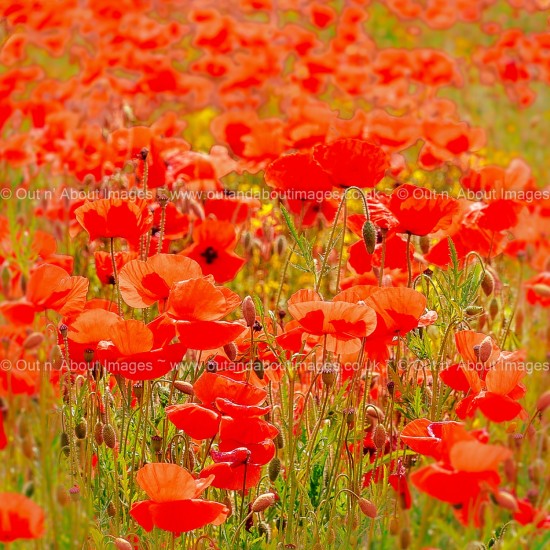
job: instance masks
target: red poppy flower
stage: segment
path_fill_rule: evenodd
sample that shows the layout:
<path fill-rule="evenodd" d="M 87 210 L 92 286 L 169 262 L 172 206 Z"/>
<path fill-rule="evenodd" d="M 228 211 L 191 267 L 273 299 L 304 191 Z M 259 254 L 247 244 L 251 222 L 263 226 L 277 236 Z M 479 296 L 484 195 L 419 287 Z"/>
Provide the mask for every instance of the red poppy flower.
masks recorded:
<path fill-rule="evenodd" d="M 154 527 L 177 534 L 194 530 L 209 524 L 219 525 L 225 521 L 229 513 L 229 509 L 223 504 L 198 498 L 212 483 L 214 476 L 205 476 L 201 479 L 197 480 L 185 469 L 175 464 L 163 463 L 152 463 L 145 466 L 138 471 L 136 478 L 137 482 L 150 499 L 134 503 L 129 514 L 149 533 Z"/>
<path fill-rule="evenodd" d="M 233 253 L 237 243 L 237 239 L 234 226 L 228 222 L 213 220 L 206 220 L 193 229 L 193 244 L 180 253 L 198 262 L 205 275 L 213 275 L 216 282 L 223 283 L 232 280 L 245 263 L 244 259 Z"/>
<path fill-rule="evenodd" d="M 325 337 L 326 349 L 335 353 L 350 353 L 360 348 L 360 339 L 367 336 L 373 332 L 376 326 L 375 313 L 370 307 L 342 301 L 324 302 L 315 291 L 301 290 L 292 295 L 288 302 L 288 311 L 299 324 L 305 332 L 313 335 Z"/>
<path fill-rule="evenodd" d="M 129 262 L 119 271 L 119 282 L 122 299 L 130 306 L 136 308 L 147 308 L 159 300 L 161 303 L 161 312 L 170 293 L 170 289 L 175 282 L 202 277 L 201 269 L 198 263 L 184 256 L 165 254 L 159 254 L 149 258 L 146 262 L 136 259 Z"/>
<path fill-rule="evenodd" d="M 38 539 L 42 537 L 45 531 L 45 515 L 43 509 L 25 496 L 14 493 L 0 493 L 0 542 L 7 543 L 22 539 L 26 540 L 33 539 Z"/>
<path fill-rule="evenodd" d="M 241 302 L 240 298 L 235 293 L 224 287 L 216 287 L 208 276 L 201 279 L 191 279 L 175 283 L 170 292 L 167 307 L 167 314 L 176 321 L 176 326 L 180 341 L 185 344 L 191 349 L 202 350 L 214 350 L 236 339 L 246 328 L 243 324 L 224 322 L 220 320 L 237 308 Z"/>
<path fill-rule="evenodd" d="M 457 200 L 450 197 L 439 195 L 428 189 L 419 187 L 409 184 L 403 184 L 393 191 L 388 205 L 389 209 L 399 222 L 395 230 L 401 233 L 410 233 L 414 235 L 423 236 L 439 230 L 448 228 L 453 218 L 459 211 L 459 204 Z"/>
<path fill-rule="evenodd" d="M 318 144 L 313 150 L 313 158 L 329 176 L 333 184 L 343 188 L 354 186 L 362 188 L 375 186 L 384 176 L 385 172 L 389 166 L 387 155 L 380 147 L 358 139 L 340 139 L 328 144 Z"/>
<path fill-rule="evenodd" d="M 146 201 L 142 199 L 129 200 L 115 199 L 100 199 L 92 202 L 88 201 L 75 210 L 76 219 L 88 233 L 91 241 L 100 238 L 123 238 L 135 245 L 141 236 L 151 228 L 153 219 Z"/>
<path fill-rule="evenodd" d="M 18 324 L 32 324 L 35 314 L 47 310 L 52 310 L 62 315 L 70 316 L 81 311 L 84 307 L 88 290 L 89 282 L 85 277 L 75 276 L 69 276 L 65 270 L 57 266 L 47 264 L 43 264 L 33 271 L 28 281 L 25 296 L 22 300 L 15 302 L 5 302 L 0 305 L 0 312 L 11 322 Z"/>
<path fill-rule="evenodd" d="M 221 416 L 218 412 L 195 403 L 186 403 L 184 404 L 172 405 L 166 408 L 166 416 L 178 429 L 182 430 L 192 438 L 198 440 L 210 439 L 217 435 L 220 426 Z"/>
<path fill-rule="evenodd" d="M 102 284 L 107 285 L 114 285 L 115 283 L 113 267 L 111 254 L 109 252 L 99 251 L 94 252 L 94 262 L 97 276 Z M 131 252 L 115 252 L 115 261 L 117 273 L 119 273 L 123 266 L 130 261 L 136 258 L 138 254 Z"/>

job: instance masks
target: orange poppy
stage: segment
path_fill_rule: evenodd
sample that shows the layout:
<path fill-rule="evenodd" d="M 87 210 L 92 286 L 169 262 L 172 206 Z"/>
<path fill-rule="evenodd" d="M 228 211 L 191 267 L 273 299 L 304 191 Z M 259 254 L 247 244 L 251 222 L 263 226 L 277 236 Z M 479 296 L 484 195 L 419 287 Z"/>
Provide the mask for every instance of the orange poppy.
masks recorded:
<path fill-rule="evenodd" d="M 185 469 L 175 464 L 163 463 L 152 463 L 145 466 L 139 470 L 136 476 L 137 483 L 146 493 L 150 500 L 137 501 L 131 506 L 130 515 L 149 533 L 154 527 L 177 534 L 191 531 L 209 524 L 219 525 L 225 521 L 230 511 L 226 506 L 218 502 L 205 500 L 199 497 L 213 482 L 214 476 L 210 475 L 197 480 Z"/>
<path fill-rule="evenodd" d="M 131 307 L 138 308 L 146 308 L 157 302 L 161 302 L 161 312 L 170 292 L 170 289 L 175 282 L 202 277 L 202 272 L 198 263 L 185 256 L 165 254 L 158 254 L 149 258 L 146 262 L 136 259 L 127 263 L 119 272 L 119 282 L 122 299 Z"/>
<path fill-rule="evenodd" d="M 14 493 L 0 493 L 0 542 L 5 543 L 10 543 L 17 540 L 32 540 L 41 538 L 45 531 L 45 515 L 43 509 L 25 496 Z"/>
<path fill-rule="evenodd" d="M 181 252 L 181 254 L 195 260 L 200 266 L 205 275 L 212 275 L 218 284 L 232 280 L 240 269 L 244 266 L 245 260 L 234 253 L 237 242 L 237 238 L 234 226 L 228 222 L 208 219 L 204 221 L 193 230 L 193 244 Z"/>
<path fill-rule="evenodd" d="M 34 270 L 28 281 L 24 299 L 13 302 L 3 302 L 0 306 L 0 312 L 11 322 L 18 324 L 32 324 L 35 314 L 47 310 L 51 310 L 65 316 L 71 316 L 83 310 L 85 304 L 89 283 L 88 278 L 77 276 L 70 276 L 63 268 L 53 265 L 43 264 Z"/>
<path fill-rule="evenodd" d="M 88 201 L 75 210 L 75 216 L 80 225 L 88 232 L 91 241 L 100 238 L 123 238 L 133 244 L 138 243 L 140 237 L 151 228 L 153 219 L 147 203 L 144 199 L 126 200 L 114 198 L 116 199 L 100 199 L 92 202 Z"/>

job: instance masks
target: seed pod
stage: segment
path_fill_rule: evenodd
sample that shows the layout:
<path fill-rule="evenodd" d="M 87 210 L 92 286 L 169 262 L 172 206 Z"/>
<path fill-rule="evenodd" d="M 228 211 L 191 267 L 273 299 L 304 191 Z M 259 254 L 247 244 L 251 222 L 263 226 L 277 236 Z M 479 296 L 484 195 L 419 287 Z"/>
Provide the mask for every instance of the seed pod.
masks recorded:
<path fill-rule="evenodd" d="M 331 388 L 334 384 L 336 380 L 336 374 L 335 370 L 332 365 L 327 364 L 323 366 L 321 373 L 322 382 L 327 388 Z"/>
<path fill-rule="evenodd" d="M 104 441 L 103 436 L 103 432 L 104 424 L 99 421 L 95 424 L 94 431 L 94 437 L 95 441 L 98 446 L 102 445 Z"/>
<path fill-rule="evenodd" d="M 283 449 L 285 444 L 284 437 L 281 430 L 279 428 L 279 431 L 277 435 L 274 440 L 275 445 L 278 450 Z"/>
<path fill-rule="evenodd" d="M 268 492 L 270 493 L 265 493 L 257 497 L 253 503 L 252 502 L 251 511 L 255 513 L 258 513 L 263 511 L 275 503 L 277 496 L 272 492 Z"/>
<path fill-rule="evenodd" d="M 28 335 L 26 339 L 24 340 L 22 345 L 23 349 L 29 350 L 34 349 L 40 346 L 44 340 L 44 335 L 39 332 L 33 332 Z"/>
<path fill-rule="evenodd" d="M 132 544 L 125 539 L 118 537 L 114 539 L 114 543 L 117 550 L 133 550 L 133 548 Z"/>
<path fill-rule="evenodd" d="M 85 419 L 82 419 L 75 427 L 75 434 L 78 439 L 85 439 L 87 434 L 87 423 Z"/>
<path fill-rule="evenodd" d="M 252 327 L 256 319 L 256 308 L 253 300 L 251 296 L 246 296 L 242 303 L 242 309 L 243 317 L 248 327 Z"/>
<path fill-rule="evenodd" d="M 375 518 L 377 514 L 377 509 L 375 505 L 369 500 L 364 498 L 359 498 L 358 503 L 359 507 L 364 515 L 370 518 Z"/>
<path fill-rule="evenodd" d="M 238 350 L 236 345 L 235 342 L 230 342 L 222 347 L 225 353 L 230 361 L 235 361 L 237 354 Z"/>
<path fill-rule="evenodd" d="M 114 501 L 109 501 L 107 508 L 107 513 L 109 517 L 115 517 L 116 515 L 116 508 L 113 502 Z"/>
<path fill-rule="evenodd" d="M 69 490 L 69 495 L 71 499 L 75 501 L 79 500 L 80 496 L 80 490 L 77 484 L 73 485 Z"/>
<path fill-rule="evenodd" d="M 483 275 L 481 283 L 481 287 L 486 296 L 488 296 L 492 294 L 494 290 L 495 286 L 495 280 L 493 276 L 490 272 L 486 270 Z"/>
<path fill-rule="evenodd" d="M 373 441 L 377 449 L 381 450 L 385 446 L 387 434 L 385 429 L 382 424 L 378 424 L 374 431 L 373 437 Z"/>
<path fill-rule="evenodd" d="M 499 309 L 499 307 L 498 302 L 496 298 L 493 298 L 490 303 L 489 306 L 489 312 L 490 316 L 494 319 L 498 315 Z"/>
<path fill-rule="evenodd" d="M 133 384 L 133 392 L 138 401 L 141 403 L 143 397 L 144 391 L 144 386 L 142 381 L 138 381 Z"/>
<path fill-rule="evenodd" d="M 419 237 L 419 247 L 422 253 L 422 254 L 426 254 L 429 252 L 430 248 L 430 240 L 428 236 L 426 235 L 427 236 L 423 236 Z"/>
<path fill-rule="evenodd" d="M 375 249 L 377 237 L 376 232 L 376 228 L 374 224 L 368 219 L 363 225 L 362 230 L 362 234 L 365 245 L 368 253 L 372 255 Z"/>
<path fill-rule="evenodd" d="M 465 308 L 464 311 L 468 316 L 473 316 L 481 314 L 484 310 L 481 306 L 470 305 Z"/>
<path fill-rule="evenodd" d="M 103 426 L 103 431 L 102 433 L 105 444 L 108 448 L 114 449 L 117 443 L 117 439 L 115 430 L 111 424 L 108 423 Z"/>
<path fill-rule="evenodd" d="M 272 483 L 276 480 L 279 475 L 281 468 L 281 463 L 280 459 L 276 456 L 270 461 L 268 468 L 269 478 Z"/>
<path fill-rule="evenodd" d="M 89 349 L 85 349 L 83 355 L 84 359 L 87 363 L 91 363 L 94 360 L 95 352 L 93 349 L 87 348 Z"/>
<path fill-rule="evenodd" d="M 194 390 L 192 384 L 188 382 L 177 380 L 173 383 L 175 389 L 187 395 L 192 396 L 194 395 Z"/>
<path fill-rule="evenodd" d="M 216 361 L 212 360 L 208 360 L 206 364 L 206 371 L 210 373 L 216 373 L 218 365 Z"/>
<path fill-rule="evenodd" d="M 356 413 L 354 407 L 349 407 L 351 408 L 345 408 L 343 412 L 345 421 L 349 427 L 353 426 L 353 425 L 355 421 Z"/>
<path fill-rule="evenodd" d="M 275 248 L 276 252 L 279 256 L 281 256 L 286 252 L 288 245 L 287 239 L 284 235 L 280 235 L 276 240 Z"/>
<path fill-rule="evenodd" d="M 163 439 L 160 435 L 155 435 L 151 437 L 151 447 L 154 453 L 160 453 L 162 449 L 162 445 Z"/>
<path fill-rule="evenodd" d="M 29 497 L 29 498 L 33 496 L 35 490 L 35 486 L 34 481 L 30 480 L 24 484 L 22 489 L 25 496 Z"/>
<path fill-rule="evenodd" d="M 400 528 L 399 519 L 396 517 L 392 517 L 389 524 L 389 529 L 390 533 L 392 536 L 396 536 L 399 532 Z"/>

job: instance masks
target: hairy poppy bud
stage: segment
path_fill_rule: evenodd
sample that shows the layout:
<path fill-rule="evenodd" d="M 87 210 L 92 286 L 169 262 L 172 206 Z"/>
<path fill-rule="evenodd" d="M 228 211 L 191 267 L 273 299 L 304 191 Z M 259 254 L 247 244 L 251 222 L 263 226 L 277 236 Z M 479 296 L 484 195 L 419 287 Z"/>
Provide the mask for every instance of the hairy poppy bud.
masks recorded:
<path fill-rule="evenodd" d="M 496 298 L 493 298 L 490 303 L 489 306 L 489 312 L 490 316 L 494 319 L 497 316 L 499 311 L 499 307 L 498 302 Z"/>
<path fill-rule="evenodd" d="M 476 355 L 481 363 L 485 363 L 490 357 L 492 352 L 492 340 L 488 335 L 479 345 L 474 347 L 474 351 Z"/>
<path fill-rule="evenodd" d="M 248 327 L 252 327 L 256 319 L 256 308 L 253 300 L 251 296 L 246 296 L 242 303 L 242 309 L 243 317 Z"/>
<path fill-rule="evenodd" d="M 375 251 L 376 243 L 377 238 L 375 225 L 368 219 L 363 225 L 362 230 L 362 234 L 365 245 L 368 253 L 371 254 Z"/>
<path fill-rule="evenodd" d="M 364 515 L 370 518 L 375 518 L 377 514 L 377 509 L 375 505 L 369 500 L 364 498 L 359 498 L 358 503 L 359 507 Z"/>
<path fill-rule="evenodd" d="M 103 437 L 103 424 L 99 421 L 95 424 L 94 431 L 94 438 L 96 442 L 96 443 L 99 447 L 104 442 Z"/>
<path fill-rule="evenodd" d="M 401 531 L 400 536 L 400 545 L 402 549 L 406 550 L 410 546 L 411 542 L 411 534 L 409 529 L 404 527 Z"/>
<path fill-rule="evenodd" d="M 33 332 L 23 341 L 22 347 L 27 350 L 34 349 L 41 345 L 44 340 L 44 335 L 39 332 Z"/>
<path fill-rule="evenodd" d="M 58 370 L 61 368 L 63 361 L 63 357 L 61 349 L 59 345 L 54 345 L 50 353 L 50 360 L 53 369 Z"/>
<path fill-rule="evenodd" d="M 277 497 L 276 497 L 275 493 L 269 492 L 270 493 L 265 493 L 257 497 L 253 503 L 251 509 L 252 512 L 257 513 L 263 511 L 275 503 Z"/>
<path fill-rule="evenodd" d="M 264 366 L 263 362 L 259 360 L 255 360 L 253 364 L 253 370 L 260 380 L 263 380 L 264 376 Z"/>
<path fill-rule="evenodd" d="M 398 534 L 399 532 L 400 526 L 398 517 L 394 517 L 390 519 L 389 528 L 390 534 L 394 536 Z"/>
<path fill-rule="evenodd" d="M 430 240 L 428 236 L 420 236 L 419 239 L 419 247 L 422 253 L 422 254 L 426 254 L 429 252 L 430 248 Z"/>
<path fill-rule="evenodd" d="M 484 310 L 481 306 L 470 305 L 465 308 L 464 311 L 468 316 L 473 316 L 481 314 Z"/>
<path fill-rule="evenodd" d="M 280 256 L 281 256 L 286 252 L 288 245 L 287 238 L 283 235 L 281 235 L 277 238 L 275 246 L 276 253 Z"/>
<path fill-rule="evenodd" d="M 545 410 L 549 407 L 550 407 L 550 390 L 544 392 L 539 398 L 537 402 L 537 410 L 541 412 Z"/>
<path fill-rule="evenodd" d="M 222 347 L 225 353 L 230 361 L 235 361 L 235 360 L 237 356 L 237 347 L 235 343 L 234 342 L 230 342 Z"/>
<path fill-rule="evenodd" d="M 387 436 L 385 428 L 380 424 L 378 424 L 375 429 L 374 432 L 373 437 L 373 441 L 375 445 L 379 450 L 383 448 L 385 446 L 386 440 L 386 436 Z"/>
<path fill-rule="evenodd" d="M 539 283 L 540 284 L 536 284 L 531 287 L 534 292 L 541 297 L 546 298 L 550 297 L 550 285 Z"/>
<path fill-rule="evenodd" d="M 75 434 L 78 439 L 82 439 L 86 438 L 87 432 L 87 423 L 85 419 L 82 419 L 75 427 Z"/>
<path fill-rule="evenodd" d="M 175 389 L 187 395 L 193 396 L 194 394 L 194 390 L 192 384 L 188 382 L 184 381 L 176 380 L 173 384 Z"/>
<path fill-rule="evenodd" d="M 270 462 L 268 468 L 269 478 L 272 483 L 276 480 L 279 475 L 281 468 L 281 462 L 279 458 L 278 457 L 274 457 Z"/>
<path fill-rule="evenodd" d="M 115 547 L 119 550 L 133 550 L 131 543 L 126 540 L 122 538 L 115 538 L 114 541 Z"/>
<path fill-rule="evenodd" d="M 486 296 L 488 296 L 492 294 L 494 290 L 495 286 L 495 281 L 493 275 L 489 271 L 485 271 L 481 281 L 481 287 Z"/>
<path fill-rule="evenodd" d="M 501 507 L 510 510 L 515 513 L 519 510 L 518 504 L 515 498 L 510 493 L 501 490 L 494 494 L 494 499 L 497 504 Z"/>
<path fill-rule="evenodd" d="M 102 433 L 105 444 L 108 448 L 114 449 L 117 443 L 116 432 L 111 424 L 105 424 L 103 428 L 103 432 Z"/>

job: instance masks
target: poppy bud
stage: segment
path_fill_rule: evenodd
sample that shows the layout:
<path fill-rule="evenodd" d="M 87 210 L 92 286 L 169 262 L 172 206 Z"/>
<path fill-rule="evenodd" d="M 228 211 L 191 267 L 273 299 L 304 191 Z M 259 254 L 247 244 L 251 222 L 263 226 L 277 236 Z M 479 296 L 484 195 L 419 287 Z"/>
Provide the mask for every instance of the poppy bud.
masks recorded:
<path fill-rule="evenodd" d="M 550 390 L 544 392 L 539 398 L 537 402 L 537 410 L 541 412 L 545 411 L 549 406 L 550 408 Z"/>
<path fill-rule="evenodd" d="M 272 483 L 276 480 L 279 475 L 281 468 L 281 462 L 279 458 L 275 456 L 270 462 L 268 468 L 269 478 Z"/>
<path fill-rule="evenodd" d="M 255 360 L 253 364 L 253 370 L 260 380 L 263 380 L 264 376 L 264 366 L 263 362 L 259 360 Z"/>
<path fill-rule="evenodd" d="M 177 380 L 173 383 L 175 389 L 187 395 L 193 396 L 194 394 L 194 390 L 192 384 L 188 382 Z"/>
<path fill-rule="evenodd" d="M 91 363 L 94 359 L 94 357 L 95 353 L 93 349 L 88 348 L 84 350 L 83 356 L 86 363 Z"/>
<path fill-rule="evenodd" d="M 510 510 L 514 513 L 518 511 L 518 504 L 515 498 L 510 493 L 501 490 L 494 494 L 494 499 L 497 504 L 501 507 Z"/>
<path fill-rule="evenodd" d="M 115 538 L 114 541 L 115 547 L 119 550 L 133 550 L 131 543 L 124 539 L 120 538 Z"/>
<path fill-rule="evenodd" d="M 277 435 L 274 440 L 274 443 L 277 449 L 283 449 L 285 444 L 284 439 L 284 437 L 281 430 L 279 428 L 279 431 Z"/>
<path fill-rule="evenodd" d="M 24 439 L 22 444 L 22 448 L 24 456 L 29 459 L 34 459 L 36 452 L 35 443 L 32 435 L 29 433 Z"/>
<path fill-rule="evenodd" d="M 50 361 L 52 365 L 53 369 L 58 370 L 61 368 L 63 361 L 63 357 L 61 349 L 59 345 L 54 345 L 50 353 Z"/>
<path fill-rule="evenodd" d="M 75 434 L 78 439 L 82 439 L 86 438 L 87 432 L 87 423 L 85 419 L 82 419 L 75 427 Z"/>
<path fill-rule="evenodd" d="M 473 316 L 481 314 L 484 310 L 481 306 L 470 305 L 465 308 L 464 311 L 468 316 Z"/>
<path fill-rule="evenodd" d="M 251 296 L 246 296 L 242 303 L 242 309 L 243 317 L 248 327 L 252 327 L 256 319 L 256 308 L 253 300 Z"/>
<path fill-rule="evenodd" d="M 368 219 L 363 225 L 362 230 L 362 234 L 365 245 L 368 253 L 373 254 L 376 244 L 377 237 L 376 232 L 376 228 L 374 224 Z"/>
<path fill-rule="evenodd" d="M 504 472 L 508 481 L 511 483 L 515 482 L 515 481 L 517 477 L 517 469 L 515 463 L 512 459 L 508 458 L 504 463 Z"/>
<path fill-rule="evenodd" d="M 327 543 L 330 545 L 334 544 L 334 543 L 336 540 L 336 532 L 334 528 L 333 527 L 329 527 L 329 528 L 327 531 Z"/>
<path fill-rule="evenodd" d="M 489 306 L 489 312 L 490 316 L 494 319 L 497 316 L 499 311 L 499 307 L 498 302 L 496 298 L 493 298 L 490 303 Z"/>
<path fill-rule="evenodd" d="M 334 369 L 332 365 L 326 365 L 323 366 L 321 373 L 322 382 L 327 388 L 331 388 L 334 384 L 336 380 L 336 374 Z"/>
<path fill-rule="evenodd" d="M 409 529 L 405 527 L 401 530 L 400 537 L 400 547 L 404 550 L 405 550 L 410 547 L 411 541 L 411 534 Z"/>
<path fill-rule="evenodd" d="M 237 356 L 237 350 L 238 352 L 235 342 L 230 342 L 222 347 L 227 356 L 230 361 L 235 361 L 235 360 Z"/>
<path fill-rule="evenodd" d="M 378 424 L 375 429 L 374 432 L 373 437 L 373 441 L 375 445 L 379 450 L 383 448 L 385 446 L 387 434 L 385 428 L 380 424 Z"/>
<path fill-rule="evenodd" d="M 109 501 L 108 505 L 107 506 L 107 513 L 109 517 L 115 517 L 116 515 L 116 508 L 113 502 L 114 501 Z"/>
<path fill-rule="evenodd" d="M 478 358 L 481 363 L 485 363 L 490 357 L 492 352 L 492 340 L 488 335 L 478 346 L 474 346 L 474 352 Z"/>
<path fill-rule="evenodd" d="M 56 490 L 56 499 L 60 506 L 64 507 L 65 506 L 69 504 L 70 500 L 69 494 L 67 490 L 64 488 L 60 486 L 58 486 Z"/>
<path fill-rule="evenodd" d="M 492 294 L 494 290 L 495 286 L 495 281 L 493 276 L 490 272 L 486 270 L 483 275 L 481 283 L 481 287 L 486 296 L 488 296 Z"/>
<path fill-rule="evenodd" d="M 243 235 L 242 239 L 243 247 L 245 251 L 245 252 L 250 253 L 252 248 L 253 240 L 253 238 L 250 232 L 245 232 Z"/>
<path fill-rule="evenodd" d="M 359 498 L 358 503 L 359 507 L 364 515 L 370 518 L 375 518 L 377 514 L 377 509 L 375 505 L 369 500 L 364 498 Z"/>
<path fill-rule="evenodd" d="M 276 497 L 275 493 L 269 492 L 270 493 L 265 493 L 257 497 L 253 503 L 251 508 L 251 512 L 258 513 L 263 511 L 275 503 L 277 497 Z"/>
<path fill-rule="evenodd" d="M 116 432 L 111 424 L 108 423 L 104 425 L 102 433 L 105 444 L 108 448 L 114 449 L 116 445 L 117 441 Z"/>
<path fill-rule="evenodd" d="M 39 332 L 33 332 L 27 336 L 22 345 L 23 348 L 27 350 L 34 349 L 40 346 L 44 340 L 44 335 Z"/>
<path fill-rule="evenodd" d="M 103 442 L 103 424 L 99 421 L 95 424 L 94 431 L 94 438 L 96 442 L 96 443 L 99 447 Z"/>
<path fill-rule="evenodd" d="M 546 298 L 550 297 L 550 285 L 539 283 L 540 284 L 536 284 L 531 287 L 534 292 L 541 297 Z"/>
<path fill-rule="evenodd" d="M 65 455 L 66 456 L 70 455 L 69 454 L 69 444 L 70 444 L 68 435 L 66 432 L 62 432 L 60 441 L 61 445 L 61 449 Z"/>
<path fill-rule="evenodd" d="M 426 254 L 429 252 L 430 248 L 430 240 L 428 236 L 427 235 L 425 236 L 421 236 L 419 239 L 419 247 L 422 253 L 422 254 Z"/>
<path fill-rule="evenodd" d="M 528 472 L 529 478 L 533 483 L 538 484 L 544 478 L 546 465 L 543 459 L 537 458 L 528 468 Z"/>
<path fill-rule="evenodd" d="M 288 245 L 286 237 L 283 235 L 281 235 L 277 238 L 275 246 L 276 253 L 280 256 L 281 256 L 286 252 Z"/>

